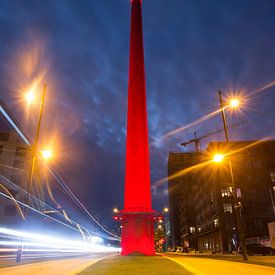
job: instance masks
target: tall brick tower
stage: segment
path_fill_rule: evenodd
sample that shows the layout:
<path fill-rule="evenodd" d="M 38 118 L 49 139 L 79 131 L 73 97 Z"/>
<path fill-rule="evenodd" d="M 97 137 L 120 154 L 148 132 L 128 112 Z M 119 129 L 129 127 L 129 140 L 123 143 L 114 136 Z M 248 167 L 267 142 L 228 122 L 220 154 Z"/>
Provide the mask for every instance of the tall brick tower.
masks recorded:
<path fill-rule="evenodd" d="M 129 80 L 128 85 L 128 103 L 127 126 L 126 155 L 125 190 L 124 199 L 124 209 L 119 213 L 122 221 L 122 239 L 121 243 L 122 247 L 121 255 L 128 255 L 135 252 L 147 255 L 155 255 L 154 240 L 154 217 L 156 212 L 152 210 L 150 186 L 150 173 L 147 116 L 144 59 L 142 20 L 142 0 L 131 0 L 131 17 L 130 40 Z"/>

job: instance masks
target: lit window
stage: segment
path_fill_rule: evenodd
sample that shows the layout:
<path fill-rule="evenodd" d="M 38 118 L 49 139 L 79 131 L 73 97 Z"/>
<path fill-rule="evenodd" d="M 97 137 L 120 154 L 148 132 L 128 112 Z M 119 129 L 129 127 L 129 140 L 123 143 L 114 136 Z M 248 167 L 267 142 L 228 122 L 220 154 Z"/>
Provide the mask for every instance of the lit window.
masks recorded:
<path fill-rule="evenodd" d="M 271 172 L 270 174 L 271 178 L 271 181 L 274 182 L 275 182 L 275 172 Z"/>
<path fill-rule="evenodd" d="M 222 189 L 221 190 L 221 196 L 224 197 L 228 197 L 232 196 L 232 194 L 233 188 L 231 187 L 227 187 Z"/>
<path fill-rule="evenodd" d="M 218 219 L 215 219 L 214 222 L 214 226 L 217 227 L 218 227 L 219 223 Z"/>
<path fill-rule="evenodd" d="M 210 201 L 213 202 L 214 202 L 214 194 L 212 193 L 210 193 Z"/>
<path fill-rule="evenodd" d="M 241 188 L 236 188 L 236 194 L 237 198 L 241 198 L 242 197 Z"/>
<path fill-rule="evenodd" d="M 231 203 L 224 203 L 223 205 L 224 213 L 232 213 L 233 212 L 232 205 Z"/>
<path fill-rule="evenodd" d="M 190 233 L 195 233 L 195 227 L 190 227 Z"/>

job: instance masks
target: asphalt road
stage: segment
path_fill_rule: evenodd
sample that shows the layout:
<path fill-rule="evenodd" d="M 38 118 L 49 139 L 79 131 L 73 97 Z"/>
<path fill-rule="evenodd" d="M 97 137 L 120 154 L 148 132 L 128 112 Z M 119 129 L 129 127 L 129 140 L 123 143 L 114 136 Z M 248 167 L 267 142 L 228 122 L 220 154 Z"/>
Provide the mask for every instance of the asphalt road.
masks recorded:
<path fill-rule="evenodd" d="M 50 254 L 39 257 L 36 255 L 29 255 L 22 263 L 18 265 L 0 268 L 0 275 L 27 275 L 31 274 L 48 275 L 67 275 L 76 274 L 80 272 L 89 266 L 102 259 L 111 256 L 115 253 L 90 253 L 82 256 L 76 255 L 64 255 L 59 258 L 55 255 L 50 255 Z M 1 261 L 8 263 L 12 260 L 14 260 L 14 257 L 1 257 Z"/>

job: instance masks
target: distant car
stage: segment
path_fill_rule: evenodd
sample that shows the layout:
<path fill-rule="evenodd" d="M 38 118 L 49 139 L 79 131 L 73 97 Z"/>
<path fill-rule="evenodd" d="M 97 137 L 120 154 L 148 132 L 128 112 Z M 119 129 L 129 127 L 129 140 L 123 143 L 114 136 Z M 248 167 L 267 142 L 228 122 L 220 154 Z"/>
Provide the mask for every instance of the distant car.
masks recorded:
<path fill-rule="evenodd" d="M 246 245 L 247 253 L 249 255 L 257 254 L 266 255 L 275 255 L 275 249 L 260 244 L 254 243 L 256 244 L 250 244 Z"/>

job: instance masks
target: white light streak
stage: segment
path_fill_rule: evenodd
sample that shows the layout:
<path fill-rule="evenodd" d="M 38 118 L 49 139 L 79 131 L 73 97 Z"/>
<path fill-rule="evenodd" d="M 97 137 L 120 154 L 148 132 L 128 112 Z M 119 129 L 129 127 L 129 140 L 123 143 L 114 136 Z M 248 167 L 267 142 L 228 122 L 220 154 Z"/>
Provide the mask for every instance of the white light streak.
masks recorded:
<path fill-rule="evenodd" d="M 27 139 L 24 135 L 16 125 L 4 109 L 0 104 L 0 110 L 1 112 L 8 121 L 20 136 L 28 145 L 30 145 L 29 141 Z"/>
<path fill-rule="evenodd" d="M 27 249 L 38 248 L 44 251 L 51 249 L 66 252 L 118 252 L 119 248 L 105 246 L 90 242 L 86 241 L 80 241 L 68 239 L 63 239 L 48 235 L 32 233 L 5 228 L 0 227 L 0 233 L 18 238 L 21 240 L 13 241 L 0 241 L 0 246 L 20 246 L 27 247 Z"/>

